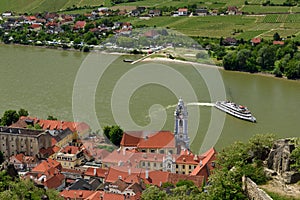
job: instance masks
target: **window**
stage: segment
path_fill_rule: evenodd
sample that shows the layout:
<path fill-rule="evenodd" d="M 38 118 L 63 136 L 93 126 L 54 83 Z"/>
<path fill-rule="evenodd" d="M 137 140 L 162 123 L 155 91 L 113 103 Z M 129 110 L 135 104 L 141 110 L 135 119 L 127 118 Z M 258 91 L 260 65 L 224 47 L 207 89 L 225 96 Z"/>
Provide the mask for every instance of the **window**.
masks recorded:
<path fill-rule="evenodd" d="M 185 169 L 185 165 L 182 165 L 182 169 Z"/>
<path fill-rule="evenodd" d="M 189 165 L 189 169 L 192 169 L 192 167 L 193 166 Z"/>
<path fill-rule="evenodd" d="M 142 166 L 145 166 L 145 162 L 142 162 Z"/>
<path fill-rule="evenodd" d="M 156 167 L 156 163 L 154 163 L 153 166 Z"/>
<path fill-rule="evenodd" d="M 148 167 L 150 166 L 150 162 L 147 163 Z"/>
<path fill-rule="evenodd" d="M 164 154 L 164 150 L 160 150 L 160 152 L 159 150 L 160 154 Z"/>
<path fill-rule="evenodd" d="M 155 149 L 151 149 L 150 151 L 151 153 L 155 153 Z"/>
<path fill-rule="evenodd" d="M 173 154 L 173 151 L 171 150 L 168 151 L 170 152 L 168 153 Z"/>
<path fill-rule="evenodd" d="M 176 164 L 176 169 L 178 169 L 178 164 Z"/>
<path fill-rule="evenodd" d="M 143 148 L 142 152 L 146 152 L 145 148 L 144 150 Z"/>

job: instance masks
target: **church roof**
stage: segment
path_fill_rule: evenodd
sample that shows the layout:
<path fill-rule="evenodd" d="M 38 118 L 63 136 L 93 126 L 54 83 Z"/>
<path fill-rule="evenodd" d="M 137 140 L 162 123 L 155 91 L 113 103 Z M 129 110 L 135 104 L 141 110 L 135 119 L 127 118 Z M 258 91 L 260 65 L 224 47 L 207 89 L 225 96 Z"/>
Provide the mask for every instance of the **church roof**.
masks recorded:
<path fill-rule="evenodd" d="M 174 148 L 175 146 L 175 138 L 173 133 L 169 131 L 163 131 L 151 132 L 139 131 L 136 131 L 132 132 L 124 132 L 121 142 L 121 146 L 129 147 L 146 148 Z"/>

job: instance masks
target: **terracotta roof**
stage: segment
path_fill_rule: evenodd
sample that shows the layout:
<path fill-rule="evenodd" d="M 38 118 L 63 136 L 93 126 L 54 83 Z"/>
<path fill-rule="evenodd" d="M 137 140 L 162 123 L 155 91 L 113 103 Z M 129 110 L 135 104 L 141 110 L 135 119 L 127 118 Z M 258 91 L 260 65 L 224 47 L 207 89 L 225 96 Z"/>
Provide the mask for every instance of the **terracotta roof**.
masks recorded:
<path fill-rule="evenodd" d="M 14 156 L 16 160 L 20 161 L 22 163 L 25 156 L 25 155 L 21 153 L 22 154 L 18 154 Z"/>
<path fill-rule="evenodd" d="M 261 38 L 253 38 L 252 37 L 251 42 L 255 44 L 259 44 L 261 42 Z"/>
<path fill-rule="evenodd" d="M 207 179 L 211 170 L 213 170 L 214 166 L 212 164 L 216 158 L 216 155 L 217 153 L 213 147 L 206 152 L 200 156 L 201 161 L 200 162 L 197 166 L 191 173 L 191 174 L 189 175 L 194 176 L 200 175 L 203 176 Z"/>
<path fill-rule="evenodd" d="M 273 44 L 276 45 L 284 45 L 285 44 L 284 41 L 273 41 Z"/>
<path fill-rule="evenodd" d="M 62 190 L 64 191 L 60 192 L 60 196 L 61 196 L 65 199 L 76 199 L 80 200 L 81 199 L 85 199 L 92 195 L 94 192 L 95 191 L 81 190 Z"/>
<path fill-rule="evenodd" d="M 115 188 L 114 186 L 116 186 L 117 189 L 122 192 L 130 185 L 124 181 L 120 179 L 117 179 L 116 181 L 110 184 L 110 186 L 113 186 Z"/>
<path fill-rule="evenodd" d="M 182 150 L 179 157 L 175 160 L 176 164 L 188 164 L 195 165 L 199 164 L 200 159 L 198 155 L 194 155 L 191 151 L 187 150 Z"/>
<path fill-rule="evenodd" d="M 31 121 L 35 124 L 34 125 L 37 123 L 41 126 L 43 130 L 57 130 L 61 129 L 64 130 L 68 128 L 73 132 L 77 131 L 78 132 L 82 132 L 86 131 L 90 129 L 89 125 L 84 122 L 74 122 L 55 120 L 47 120 L 30 117 L 21 116 L 19 120 L 15 123 L 10 126 L 13 127 L 26 128 L 28 124 L 26 121 L 28 122 Z"/>
<path fill-rule="evenodd" d="M 108 171 L 107 169 L 97 168 L 90 167 L 83 173 L 87 176 L 92 176 L 105 178 L 106 175 Z"/>
<path fill-rule="evenodd" d="M 121 142 L 121 146 L 129 147 L 148 148 L 174 148 L 175 146 L 175 138 L 173 133 L 169 131 L 148 132 L 144 131 L 135 131 L 133 132 L 124 132 Z"/>
<path fill-rule="evenodd" d="M 131 168 L 130 173 L 129 172 L 128 167 L 120 167 L 112 166 L 114 167 L 110 167 L 107 175 L 105 181 L 110 183 L 116 181 L 117 179 L 121 179 L 125 181 L 126 182 L 132 183 L 137 182 L 135 183 L 140 183 L 140 180 L 143 180 L 145 184 L 150 184 L 154 185 L 161 186 L 162 183 L 167 182 L 168 178 L 169 172 L 157 171 L 148 171 L 148 178 L 146 178 L 146 171 L 145 169 L 137 168 Z"/>
<path fill-rule="evenodd" d="M 28 15 L 27 20 L 32 21 L 36 20 L 37 18 L 34 16 L 29 16 Z"/>
<path fill-rule="evenodd" d="M 33 173 L 39 173 L 47 175 L 52 174 L 57 170 L 54 169 L 61 169 L 61 164 L 58 162 L 52 159 L 48 158 L 48 159 L 43 161 L 38 165 L 34 168 L 32 170 Z"/>
<path fill-rule="evenodd" d="M 50 178 L 48 180 L 47 178 L 43 185 L 49 189 L 55 189 L 59 187 L 61 184 L 62 186 L 63 180 L 64 182 L 65 176 L 63 174 L 59 173 L 54 175 Z"/>
<path fill-rule="evenodd" d="M 173 183 L 171 184 L 175 184 L 180 180 L 189 180 L 193 181 L 196 186 L 198 187 L 202 187 L 204 181 L 204 177 L 202 176 L 191 176 L 183 174 L 180 174 L 170 173 L 168 177 L 168 182 Z"/>
<path fill-rule="evenodd" d="M 116 150 L 104 158 L 102 159 L 102 163 L 107 164 L 105 163 L 109 163 L 115 165 L 127 166 L 132 167 L 136 167 L 141 161 L 156 162 L 163 162 L 164 154 L 153 153 L 149 153 L 137 152 L 133 150 L 127 150 L 123 149 L 121 150 Z M 177 154 L 172 156 L 176 159 L 177 158 Z"/>
<path fill-rule="evenodd" d="M 187 12 L 189 10 L 186 8 L 180 8 L 179 7 L 178 12 Z"/>
<path fill-rule="evenodd" d="M 139 145 L 138 143 L 138 148 L 174 148 L 175 146 L 175 139 L 174 134 L 169 131 L 159 131 L 159 132 L 152 134 L 148 136 L 148 139 L 143 138 L 141 139 Z"/>
<path fill-rule="evenodd" d="M 36 28 L 40 28 L 42 26 L 39 24 L 32 24 L 30 27 L 34 29 Z"/>
<path fill-rule="evenodd" d="M 43 149 L 40 149 L 39 153 L 40 151 L 40 154 L 44 155 L 48 157 L 48 156 L 52 155 L 60 150 L 60 147 L 53 145 L 55 146 L 50 147 L 46 149 L 42 148 Z"/>
<path fill-rule="evenodd" d="M 63 148 L 60 152 L 66 154 L 77 154 L 80 150 L 80 148 L 76 146 L 67 146 Z"/>
<path fill-rule="evenodd" d="M 79 29 L 83 29 L 85 27 L 86 23 L 85 21 L 77 21 L 74 26 L 74 28 Z"/>

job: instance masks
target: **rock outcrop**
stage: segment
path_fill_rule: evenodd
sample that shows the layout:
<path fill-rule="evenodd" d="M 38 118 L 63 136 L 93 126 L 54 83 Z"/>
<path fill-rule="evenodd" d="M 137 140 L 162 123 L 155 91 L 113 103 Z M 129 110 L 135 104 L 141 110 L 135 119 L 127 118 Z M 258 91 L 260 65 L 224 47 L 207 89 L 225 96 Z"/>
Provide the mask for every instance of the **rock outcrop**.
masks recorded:
<path fill-rule="evenodd" d="M 275 142 L 272 148 L 266 161 L 267 168 L 272 170 L 282 177 L 282 178 L 286 184 L 296 183 L 296 182 L 300 181 L 300 173 L 296 171 L 291 170 L 291 158 L 290 160 L 291 153 L 295 148 L 295 140 L 293 139 L 282 139 L 275 141 Z"/>

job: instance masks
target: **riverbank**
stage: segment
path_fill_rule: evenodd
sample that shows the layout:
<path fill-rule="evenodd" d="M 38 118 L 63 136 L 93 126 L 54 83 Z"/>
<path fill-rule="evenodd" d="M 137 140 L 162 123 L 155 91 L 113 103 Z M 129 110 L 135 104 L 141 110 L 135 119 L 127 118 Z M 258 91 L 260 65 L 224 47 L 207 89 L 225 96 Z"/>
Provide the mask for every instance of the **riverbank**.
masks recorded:
<path fill-rule="evenodd" d="M 235 73 L 240 73 L 252 75 L 257 75 L 265 77 L 268 77 L 280 80 L 285 79 L 283 80 L 294 81 L 300 82 L 300 80 L 299 79 L 293 80 L 295 79 L 287 79 L 287 77 L 285 76 L 281 77 L 277 77 L 270 73 L 264 72 L 249 73 L 251 72 L 236 71 L 226 70 L 222 67 L 224 66 L 219 66 L 211 64 L 205 64 L 196 62 L 179 60 L 177 59 L 172 59 L 165 57 L 146 57 L 148 58 L 140 59 L 139 63 L 140 62 L 160 62 L 173 63 L 186 64 L 197 65 L 202 67 L 206 67 L 215 68 L 219 70 L 229 71 Z M 137 63 L 136 61 L 135 63 Z"/>

